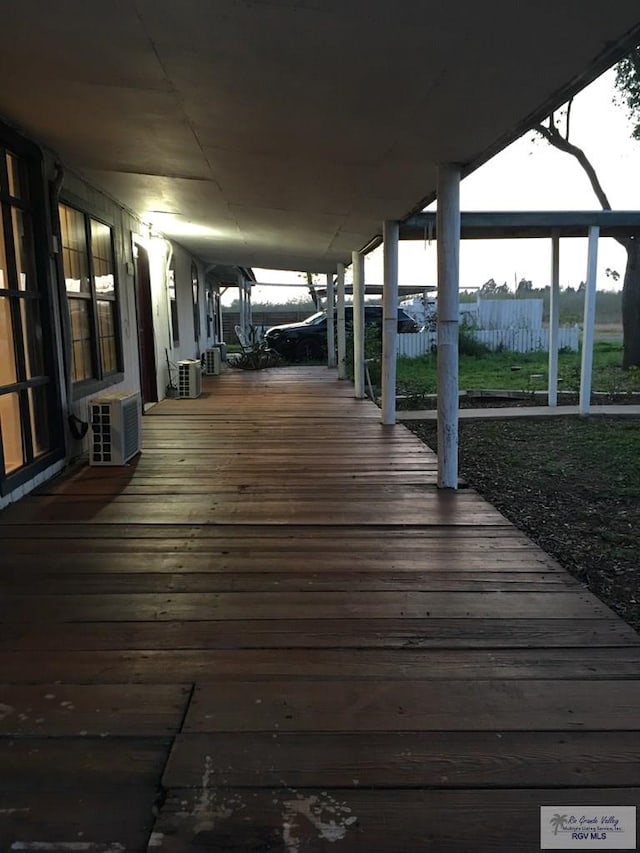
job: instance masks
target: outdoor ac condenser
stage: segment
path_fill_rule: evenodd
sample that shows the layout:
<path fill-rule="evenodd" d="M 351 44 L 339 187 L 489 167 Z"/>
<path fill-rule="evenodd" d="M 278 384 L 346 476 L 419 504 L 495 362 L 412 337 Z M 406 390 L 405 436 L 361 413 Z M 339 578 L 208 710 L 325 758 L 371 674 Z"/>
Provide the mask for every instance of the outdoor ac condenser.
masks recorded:
<path fill-rule="evenodd" d="M 206 350 L 204 357 L 204 373 L 208 375 L 219 375 L 221 368 L 221 352 L 219 347 L 215 347 Z"/>
<path fill-rule="evenodd" d="M 178 398 L 196 398 L 200 396 L 202 388 L 201 370 L 201 362 L 197 359 L 186 359 L 178 362 Z"/>
<path fill-rule="evenodd" d="M 89 410 L 88 415 L 91 428 L 90 439 L 89 460 L 91 466 L 114 466 L 123 465 L 141 451 L 141 403 L 139 394 L 135 392 L 121 391 L 90 399 L 88 404 Z"/>

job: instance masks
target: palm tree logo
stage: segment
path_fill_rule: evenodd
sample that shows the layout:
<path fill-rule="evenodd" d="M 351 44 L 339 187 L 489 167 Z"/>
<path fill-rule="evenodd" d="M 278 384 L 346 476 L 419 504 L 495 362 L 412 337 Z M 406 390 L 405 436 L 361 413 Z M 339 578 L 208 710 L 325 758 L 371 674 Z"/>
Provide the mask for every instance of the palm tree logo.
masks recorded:
<path fill-rule="evenodd" d="M 556 814 L 550 819 L 550 823 L 554 828 L 554 835 L 557 835 L 560 829 L 565 830 L 565 822 L 567 819 L 567 815 L 562 815 Z"/>

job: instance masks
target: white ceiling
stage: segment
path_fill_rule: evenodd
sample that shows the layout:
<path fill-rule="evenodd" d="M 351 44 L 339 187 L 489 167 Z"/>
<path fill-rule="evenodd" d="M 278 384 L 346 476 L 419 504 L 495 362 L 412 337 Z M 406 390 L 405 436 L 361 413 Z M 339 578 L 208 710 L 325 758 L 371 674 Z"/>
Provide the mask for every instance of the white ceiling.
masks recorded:
<path fill-rule="evenodd" d="M 0 113 L 59 153 L 64 163 L 137 212 L 164 211 L 211 230 L 210 234 L 177 238 L 206 261 L 251 266 L 329 271 L 379 234 L 383 218 L 403 218 L 434 197 L 437 162 L 459 162 L 469 172 L 616 59 L 623 41 L 639 40 L 640 6 L 637 0 L 392 0 L 115 0 L 97 3 L 80 0 L 21 0 L 3 7 L 0 41 Z"/>

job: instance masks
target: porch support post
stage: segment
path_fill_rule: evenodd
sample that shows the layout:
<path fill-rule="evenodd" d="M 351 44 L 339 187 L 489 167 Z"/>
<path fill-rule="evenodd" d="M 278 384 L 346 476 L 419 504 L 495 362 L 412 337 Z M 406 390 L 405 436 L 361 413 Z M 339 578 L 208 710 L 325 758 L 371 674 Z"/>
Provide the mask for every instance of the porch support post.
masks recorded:
<path fill-rule="evenodd" d="M 585 295 L 582 344 L 581 381 L 580 388 L 579 411 L 581 415 L 588 415 L 590 410 L 590 404 L 592 377 L 594 330 L 595 317 L 597 260 L 599 231 L 599 226 L 590 226 L 589 233 L 587 275 Z"/>
<path fill-rule="evenodd" d="M 247 331 L 246 326 L 246 312 L 244 279 L 242 275 L 238 272 L 238 311 L 239 315 L 238 320 L 238 324 L 245 336 Z"/>
<path fill-rule="evenodd" d="M 354 376 L 354 396 L 358 399 L 365 399 L 364 351 L 364 305 L 365 283 L 364 257 L 361 252 L 355 251 L 352 254 L 353 276 L 353 354 Z"/>
<path fill-rule="evenodd" d="M 391 425 L 396 424 L 396 366 L 397 344 L 398 284 L 398 256 L 399 222 L 386 219 L 383 224 L 383 325 L 382 358 L 382 424 Z"/>
<path fill-rule="evenodd" d="M 340 263 L 337 266 L 337 352 L 338 378 L 343 381 L 346 377 L 346 367 L 345 363 L 346 349 L 345 308 L 345 269 L 344 264 Z"/>
<path fill-rule="evenodd" d="M 549 340 L 548 363 L 548 406 L 553 408 L 557 407 L 558 389 L 559 312 L 559 263 L 560 239 L 558 231 L 553 231 L 552 236 L 552 249 L 550 295 Z"/>
<path fill-rule="evenodd" d="M 247 329 L 250 330 L 252 326 L 252 307 L 251 303 L 252 293 L 252 287 L 251 282 L 245 280 L 246 296 L 246 302 L 247 324 Z"/>
<path fill-rule="evenodd" d="M 335 368 L 336 364 L 335 337 L 335 302 L 333 274 L 326 274 L 326 284 L 327 298 L 326 302 L 327 318 L 327 366 L 330 368 Z"/>
<path fill-rule="evenodd" d="M 460 207 L 460 168 L 452 164 L 440 164 L 438 168 L 437 213 L 438 301 L 437 314 L 437 386 L 438 488 L 458 489 L 458 373 L 459 295 Z"/>

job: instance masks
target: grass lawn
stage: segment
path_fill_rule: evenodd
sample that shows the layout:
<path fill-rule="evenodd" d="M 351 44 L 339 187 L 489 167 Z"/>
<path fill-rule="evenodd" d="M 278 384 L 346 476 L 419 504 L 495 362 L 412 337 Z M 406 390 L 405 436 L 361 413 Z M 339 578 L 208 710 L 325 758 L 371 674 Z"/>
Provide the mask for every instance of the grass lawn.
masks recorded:
<path fill-rule="evenodd" d="M 562 418 L 464 422 L 460 424 L 461 476 L 591 590 L 636 629 L 640 631 L 640 420 L 629 418 Z M 435 423 L 415 422 L 407 425 L 435 450 L 436 441 Z"/>
<path fill-rule="evenodd" d="M 546 351 L 522 354 L 510 352 L 480 352 L 476 354 L 460 354 L 460 390 L 487 389 L 510 390 L 528 392 L 547 389 L 548 357 Z M 599 342 L 594 348 L 593 390 L 613 395 L 628 392 L 640 392 L 640 370 L 623 371 L 620 366 L 622 354 L 621 343 Z M 402 357 L 398 358 L 397 377 L 398 393 L 418 396 L 436 393 L 436 355 L 427 355 L 413 359 Z M 559 390 L 579 391 L 581 354 L 572 352 L 560 352 L 559 357 Z M 531 378 L 539 374 L 542 378 Z"/>

